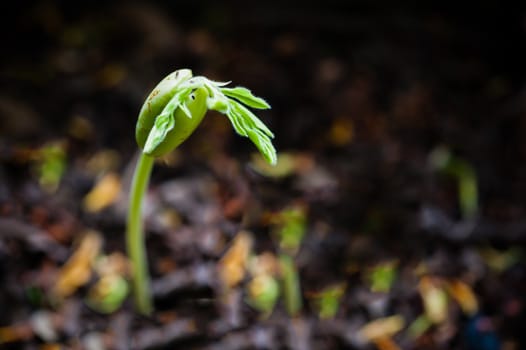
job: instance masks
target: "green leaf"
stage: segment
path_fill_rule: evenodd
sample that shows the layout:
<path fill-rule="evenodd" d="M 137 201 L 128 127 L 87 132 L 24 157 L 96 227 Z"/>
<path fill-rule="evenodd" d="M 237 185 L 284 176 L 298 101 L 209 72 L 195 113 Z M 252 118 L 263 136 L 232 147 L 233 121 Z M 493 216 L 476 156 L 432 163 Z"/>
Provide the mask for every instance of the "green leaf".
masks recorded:
<path fill-rule="evenodd" d="M 254 96 L 250 90 L 246 88 L 242 87 L 237 87 L 233 88 L 220 88 L 221 92 L 225 95 L 236 99 L 246 105 L 253 108 L 258 109 L 270 109 L 271 107 L 265 100 L 259 97 Z"/>
<path fill-rule="evenodd" d="M 233 100 L 229 100 L 229 107 L 226 113 L 227 116 L 231 122 L 235 130 L 239 135 L 247 137 L 252 141 L 264 157 L 270 164 L 275 165 L 277 161 L 277 156 L 275 148 L 272 144 L 271 139 L 274 135 L 253 113 L 239 103 Z"/>
<path fill-rule="evenodd" d="M 235 100 L 230 100 L 230 104 L 232 109 L 234 113 L 238 114 L 241 118 L 245 119 L 248 125 L 250 125 L 254 128 L 260 129 L 265 134 L 269 137 L 273 139 L 274 135 L 263 122 L 248 109 L 238 102 L 234 101 Z"/>
<path fill-rule="evenodd" d="M 158 116 L 155 121 L 154 125 L 151 130 L 146 141 L 143 151 L 144 153 L 149 154 L 153 152 L 165 139 L 168 133 L 174 128 L 175 122 L 173 114 L 174 113 L 166 114 L 163 113 Z"/>
<path fill-rule="evenodd" d="M 274 166 L 277 162 L 277 157 L 275 148 L 273 146 L 271 141 L 268 136 L 262 133 L 258 130 L 248 130 L 248 136 L 250 139 L 256 146 L 268 162 Z"/>

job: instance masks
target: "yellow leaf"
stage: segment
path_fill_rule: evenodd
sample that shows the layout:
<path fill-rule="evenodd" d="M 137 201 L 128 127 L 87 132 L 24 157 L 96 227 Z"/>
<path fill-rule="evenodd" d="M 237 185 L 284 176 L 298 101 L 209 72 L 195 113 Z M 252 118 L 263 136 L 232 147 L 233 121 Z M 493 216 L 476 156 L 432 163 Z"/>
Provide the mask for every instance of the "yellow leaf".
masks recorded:
<path fill-rule="evenodd" d="M 101 178 L 92 190 L 85 197 L 83 202 L 85 210 L 92 213 L 98 212 L 103 209 L 107 207 L 115 202 L 120 192 L 121 187 L 121 183 L 119 177 L 114 173 L 109 173 Z"/>
<path fill-rule="evenodd" d="M 425 313 L 430 321 L 436 324 L 444 322 L 448 315 L 448 299 L 445 290 L 442 288 L 440 280 L 425 276 L 421 278 L 418 286 L 423 301 Z"/>
<path fill-rule="evenodd" d="M 359 330 L 359 335 L 365 340 L 371 342 L 390 337 L 402 330 L 405 325 L 405 321 L 403 317 L 399 315 L 394 315 L 388 317 L 377 319 L 368 323 Z"/>
<path fill-rule="evenodd" d="M 101 236 L 96 231 L 88 231 L 83 238 L 76 250 L 59 272 L 58 278 L 54 287 L 54 294 L 62 299 L 72 294 L 81 286 L 88 282 L 91 277 L 92 271 L 92 267 L 101 250 L 102 240 Z"/>
<path fill-rule="evenodd" d="M 252 237 L 247 231 L 241 231 L 236 236 L 231 246 L 219 262 L 219 271 L 220 277 L 226 287 L 231 288 L 238 284 L 244 277 L 247 269 L 248 258 L 252 248 Z"/>
<path fill-rule="evenodd" d="M 459 280 L 452 280 L 447 285 L 449 294 L 455 299 L 462 309 L 465 314 L 471 315 L 475 314 L 478 310 L 478 302 L 475 294 L 469 285 Z"/>

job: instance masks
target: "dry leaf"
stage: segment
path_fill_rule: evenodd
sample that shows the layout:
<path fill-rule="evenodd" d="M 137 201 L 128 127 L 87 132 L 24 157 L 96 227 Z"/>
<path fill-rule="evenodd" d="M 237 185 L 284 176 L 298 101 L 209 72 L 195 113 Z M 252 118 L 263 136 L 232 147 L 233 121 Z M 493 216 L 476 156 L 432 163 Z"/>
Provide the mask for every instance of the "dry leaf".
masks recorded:
<path fill-rule="evenodd" d="M 225 286 L 231 288 L 238 284 L 244 277 L 247 269 L 248 258 L 252 248 L 252 239 L 251 234 L 245 231 L 241 231 L 236 236 L 231 246 L 219 262 L 219 274 Z"/>
<path fill-rule="evenodd" d="M 370 342 L 377 341 L 380 339 L 390 338 L 401 330 L 402 330 L 405 324 L 404 318 L 399 315 L 393 315 L 393 316 L 377 319 L 368 323 L 359 330 L 359 335 L 364 339 Z"/>
<path fill-rule="evenodd" d="M 56 296 L 63 298 L 72 294 L 81 286 L 87 283 L 91 277 L 92 269 L 96 259 L 100 252 L 102 244 L 102 238 L 96 231 L 88 231 L 84 236 L 78 247 L 74 253 L 69 259 L 59 272 L 58 278 L 53 291 Z"/>
<path fill-rule="evenodd" d="M 376 346 L 379 350 L 401 350 L 401 348 L 393 341 L 391 337 L 382 337 L 373 341 Z"/>
<path fill-rule="evenodd" d="M 447 283 L 448 293 L 455 299 L 462 309 L 467 315 L 471 315 L 475 314 L 478 310 L 478 302 L 475 294 L 469 285 L 459 280 L 454 280 Z"/>
<path fill-rule="evenodd" d="M 444 322 L 448 315 L 448 298 L 440 280 L 425 276 L 420 279 L 418 287 L 423 301 L 425 313 L 430 321 L 436 324 Z"/>
<path fill-rule="evenodd" d="M 92 213 L 98 212 L 112 204 L 116 201 L 118 196 L 120 192 L 121 186 L 120 178 L 114 173 L 109 173 L 102 177 L 95 186 L 86 196 L 83 202 L 85 210 Z"/>

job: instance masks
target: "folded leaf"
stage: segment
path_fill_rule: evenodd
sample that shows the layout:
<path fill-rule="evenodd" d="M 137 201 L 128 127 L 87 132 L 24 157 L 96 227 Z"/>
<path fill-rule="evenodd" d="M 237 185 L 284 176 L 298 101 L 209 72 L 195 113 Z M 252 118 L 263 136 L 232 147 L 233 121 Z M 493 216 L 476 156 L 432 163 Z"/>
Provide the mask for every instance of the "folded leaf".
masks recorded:
<path fill-rule="evenodd" d="M 265 100 L 259 97 L 254 96 L 250 90 L 246 88 L 242 87 L 237 87 L 233 88 L 220 88 L 221 92 L 227 96 L 234 98 L 246 105 L 253 108 L 258 109 L 270 109 L 271 107 Z"/>
<path fill-rule="evenodd" d="M 144 147 L 144 153 L 148 154 L 154 151 L 165 139 L 169 131 L 170 131 L 174 128 L 175 122 L 173 114 L 160 114 L 156 119 L 154 125 L 149 134 Z"/>

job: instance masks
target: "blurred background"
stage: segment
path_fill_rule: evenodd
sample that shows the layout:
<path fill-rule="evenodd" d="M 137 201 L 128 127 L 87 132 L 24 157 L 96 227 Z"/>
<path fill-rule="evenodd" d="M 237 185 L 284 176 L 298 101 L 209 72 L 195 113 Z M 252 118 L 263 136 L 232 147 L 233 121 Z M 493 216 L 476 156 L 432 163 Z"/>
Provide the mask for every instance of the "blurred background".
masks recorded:
<path fill-rule="evenodd" d="M 412 4 L 390 9 L 384 2 L 327 1 L 320 3 L 289 2 L 193 1 L 72 2 L 48 0 L 3 4 L 0 38 L 0 345 L 14 349 L 108 348 L 263 349 L 524 349 L 526 274 L 523 245 L 526 240 L 526 83 L 526 12 L 524 7 L 507 7 L 490 3 L 475 7 L 441 6 L 431 10 Z M 193 136 L 155 168 L 146 206 L 147 243 L 157 312 L 150 318 L 139 317 L 127 299 L 129 273 L 124 252 L 124 222 L 127 192 L 137 150 L 134 136 L 137 114 L 146 96 L 162 77 L 179 68 L 191 68 L 195 74 L 247 87 L 270 103 L 273 109 L 257 113 L 273 132 L 280 158 L 276 168 L 266 166 L 248 139 L 237 136 L 225 117 L 210 112 Z"/>

